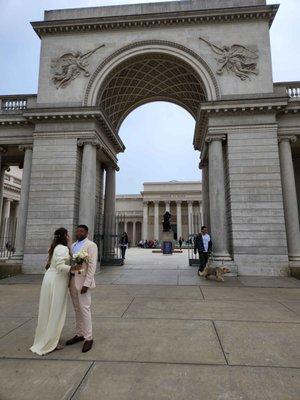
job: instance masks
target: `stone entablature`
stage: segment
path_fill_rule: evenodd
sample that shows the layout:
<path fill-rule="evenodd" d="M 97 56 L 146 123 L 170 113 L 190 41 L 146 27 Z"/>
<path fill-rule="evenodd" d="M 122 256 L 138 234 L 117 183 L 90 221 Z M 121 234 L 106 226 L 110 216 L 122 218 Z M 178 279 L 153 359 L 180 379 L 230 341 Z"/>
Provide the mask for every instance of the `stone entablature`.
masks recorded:
<path fill-rule="evenodd" d="M 234 1 L 223 1 L 221 9 L 220 3 L 210 0 L 209 9 L 207 7 L 206 1 L 198 2 L 191 1 L 167 3 L 136 5 L 128 5 L 105 7 L 70 10 L 58 10 L 45 12 L 45 21 L 39 22 L 33 22 L 32 26 L 40 37 L 51 34 L 57 34 L 77 32 L 105 31 L 109 30 L 158 28 L 162 26 L 192 25 L 205 22 L 216 23 L 234 21 L 246 21 L 255 19 L 268 20 L 270 27 L 272 23 L 279 5 L 266 6 L 264 1 L 256 0 L 252 1 L 248 0 L 243 4 L 242 0 Z"/>

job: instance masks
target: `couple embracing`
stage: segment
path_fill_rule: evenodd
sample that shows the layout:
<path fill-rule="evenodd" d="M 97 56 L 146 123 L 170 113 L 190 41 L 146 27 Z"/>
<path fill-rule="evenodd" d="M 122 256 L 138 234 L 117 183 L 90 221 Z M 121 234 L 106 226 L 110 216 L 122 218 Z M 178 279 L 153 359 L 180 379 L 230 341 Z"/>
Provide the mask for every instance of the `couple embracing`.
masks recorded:
<path fill-rule="evenodd" d="M 92 347 L 93 343 L 91 313 L 91 289 L 95 287 L 94 275 L 96 270 L 98 254 L 97 245 L 88 239 L 88 227 L 84 225 L 79 225 L 76 230 L 76 237 L 77 241 L 73 244 L 66 228 L 60 228 L 55 231 L 53 241 L 48 252 L 48 260 L 40 294 L 38 321 L 33 346 L 29 349 L 34 353 L 41 355 L 46 354 L 54 350 L 60 350 L 64 347 L 58 343 L 65 322 L 67 305 L 67 299 L 68 287 L 70 293 L 75 312 L 76 320 L 76 335 L 65 343 L 71 345 L 83 341 L 82 352 L 88 352 Z M 79 260 L 77 263 L 73 260 Z"/>

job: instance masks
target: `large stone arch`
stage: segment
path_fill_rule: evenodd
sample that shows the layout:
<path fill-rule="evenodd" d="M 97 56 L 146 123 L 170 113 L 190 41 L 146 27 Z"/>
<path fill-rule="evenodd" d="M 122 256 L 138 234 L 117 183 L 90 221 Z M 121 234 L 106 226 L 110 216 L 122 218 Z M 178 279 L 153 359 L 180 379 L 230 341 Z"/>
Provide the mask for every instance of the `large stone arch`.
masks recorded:
<path fill-rule="evenodd" d="M 220 98 L 220 93 L 216 79 L 207 63 L 198 55 L 184 46 L 171 42 L 155 40 L 157 41 L 149 41 L 137 42 L 124 47 L 113 53 L 98 66 L 88 83 L 84 99 L 84 106 L 99 106 L 111 123 L 113 127 L 117 130 L 124 119 L 133 109 L 144 103 L 157 100 L 174 102 L 183 107 L 195 117 L 201 101 L 212 101 Z M 159 93 L 155 91 L 155 79 L 160 85 Z M 157 71 L 159 77 L 154 76 Z M 147 90 L 146 85 L 150 82 Z M 118 86 L 119 82 L 123 87 Z M 165 85 L 165 90 L 161 88 Z"/>

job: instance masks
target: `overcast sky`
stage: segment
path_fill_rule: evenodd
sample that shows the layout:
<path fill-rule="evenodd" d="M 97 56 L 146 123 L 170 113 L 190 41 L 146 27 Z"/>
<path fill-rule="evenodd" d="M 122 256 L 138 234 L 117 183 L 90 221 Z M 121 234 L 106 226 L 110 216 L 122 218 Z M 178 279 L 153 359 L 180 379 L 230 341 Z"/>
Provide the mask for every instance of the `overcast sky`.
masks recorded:
<path fill-rule="evenodd" d="M 120 130 L 120 135 L 126 146 L 126 153 L 119 155 L 120 170 L 117 180 L 117 193 L 137 193 L 141 190 L 143 181 L 184 180 L 199 180 L 201 175 L 198 168 L 199 154 L 193 150 L 192 143 L 194 124 L 193 118 L 183 109 L 175 105 L 168 103 L 155 102 L 144 105 L 135 110 L 125 119 Z M 42 20 L 44 10 L 54 9 L 123 4 L 146 3 L 150 0 L 27 0 L 0 0 L 0 94 L 36 93 L 39 61 L 40 40 L 31 28 L 30 21 Z M 299 21 L 300 7 L 300 0 L 269 0 L 268 4 L 281 3 L 280 8 L 271 29 L 271 38 L 273 69 L 273 81 L 287 81 L 300 80 L 300 54 L 299 49 L 300 27 Z"/>

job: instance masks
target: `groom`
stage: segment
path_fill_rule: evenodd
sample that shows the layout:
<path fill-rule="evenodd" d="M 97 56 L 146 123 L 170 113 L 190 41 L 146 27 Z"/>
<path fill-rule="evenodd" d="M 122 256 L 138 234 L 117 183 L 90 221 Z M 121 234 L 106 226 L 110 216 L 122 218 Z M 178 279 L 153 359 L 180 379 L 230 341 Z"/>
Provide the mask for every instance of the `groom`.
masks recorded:
<path fill-rule="evenodd" d="M 83 271 L 76 271 L 71 274 L 69 288 L 76 316 L 76 335 L 71 339 L 66 342 L 66 345 L 71 345 L 81 341 L 84 341 L 82 352 L 88 352 L 93 346 L 91 313 L 91 288 L 95 287 L 94 275 L 96 270 L 98 254 L 97 245 L 87 238 L 88 234 L 88 227 L 85 225 L 79 225 L 76 230 L 76 237 L 77 241 L 72 245 L 72 254 L 76 254 L 81 250 L 86 250 L 89 258 L 89 263 L 83 263 L 82 267 Z"/>

